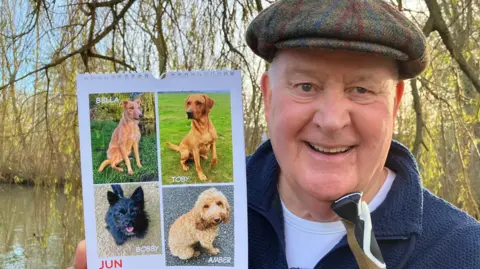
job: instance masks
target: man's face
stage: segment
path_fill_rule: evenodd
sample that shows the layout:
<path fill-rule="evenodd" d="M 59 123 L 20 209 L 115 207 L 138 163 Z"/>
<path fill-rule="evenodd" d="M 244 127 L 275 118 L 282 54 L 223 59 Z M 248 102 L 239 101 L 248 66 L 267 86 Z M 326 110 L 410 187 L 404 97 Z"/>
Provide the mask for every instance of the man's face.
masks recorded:
<path fill-rule="evenodd" d="M 382 185 L 385 176 L 384 165 L 391 141 L 394 125 L 394 120 L 403 91 L 403 82 L 397 83 L 394 62 L 383 58 L 343 51 L 303 50 L 285 50 L 278 53 L 268 74 L 262 77 L 262 89 L 270 137 L 275 154 L 281 168 L 281 179 L 291 188 L 317 200 L 332 201 L 349 192 L 361 190 L 366 194 Z"/>

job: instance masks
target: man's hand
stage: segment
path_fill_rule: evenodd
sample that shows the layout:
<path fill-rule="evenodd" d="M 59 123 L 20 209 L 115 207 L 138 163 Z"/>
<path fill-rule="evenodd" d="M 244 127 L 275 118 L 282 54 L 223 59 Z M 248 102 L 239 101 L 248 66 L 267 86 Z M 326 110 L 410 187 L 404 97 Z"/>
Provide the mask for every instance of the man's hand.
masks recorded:
<path fill-rule="evenodd" d="M 87 269 L 86 256 L 86 245 L 85 240 L 82 240 L 77 246 L 74 260 L 73 265 L 66 269 Z"/>

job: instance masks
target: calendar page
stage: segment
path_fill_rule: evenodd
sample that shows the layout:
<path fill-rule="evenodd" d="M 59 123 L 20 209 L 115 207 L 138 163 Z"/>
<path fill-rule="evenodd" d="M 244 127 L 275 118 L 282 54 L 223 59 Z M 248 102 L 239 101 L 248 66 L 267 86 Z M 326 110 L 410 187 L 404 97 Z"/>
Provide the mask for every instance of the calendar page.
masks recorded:
<path fill-rule="evenodd" d="M 245 161 L 241 73 L 233 70 L 170 72 L 160 80 L 147 73 L 93 74 L 77 74 L 77 87 L 82 180 L 88 268 L 248 268 L 247 213 Z"/>

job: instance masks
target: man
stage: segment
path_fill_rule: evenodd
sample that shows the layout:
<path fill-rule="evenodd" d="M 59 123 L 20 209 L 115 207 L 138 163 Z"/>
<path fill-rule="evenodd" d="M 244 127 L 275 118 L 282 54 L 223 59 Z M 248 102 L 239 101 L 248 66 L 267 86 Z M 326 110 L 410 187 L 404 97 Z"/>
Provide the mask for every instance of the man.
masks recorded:
<path fill-rule="evenodd" d="M 247 157 L 249 268 L 359 268 L 347 242 L 345 229 L 330 206 L 337 198 L 354 191 L 361 191 L 370 208 L 374 232 L 386 264 L 387 268 L 480 268 L 480 223 L 422 187 L 416 162 L 407 148 L 392 139 L 396 115 L 404 93 L 404 80 L 415 77 L 424 71 L 428 63 L 425 39 L 421 31 L 392 6 L 379 0 L 337 0 L 307 1 L 280 0 L 261 12 L 248 28 L 247 43 L 255 53 L 270 63 L 270 69 L 262 76 L 261 84 L 270 138 L 258 148 L 254 154 Z M 85 256 L 83 242 L 77 252 L 78 269 L 83 268 Z"/>

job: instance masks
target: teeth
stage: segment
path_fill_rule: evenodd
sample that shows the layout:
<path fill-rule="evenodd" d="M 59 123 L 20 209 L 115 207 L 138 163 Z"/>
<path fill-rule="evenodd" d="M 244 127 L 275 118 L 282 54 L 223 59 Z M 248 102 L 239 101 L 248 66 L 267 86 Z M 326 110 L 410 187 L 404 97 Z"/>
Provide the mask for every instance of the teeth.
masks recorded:
<path fill-rule="evenodd" d="M 313 144 L 308 143 L 312 146 L 312 147 L 321 152 L 328 153 L 336 153 L 343 152 L 347 151 L 350 147 L 346 147 L 330 148 L 331 149 L 321 147 Z"/>

